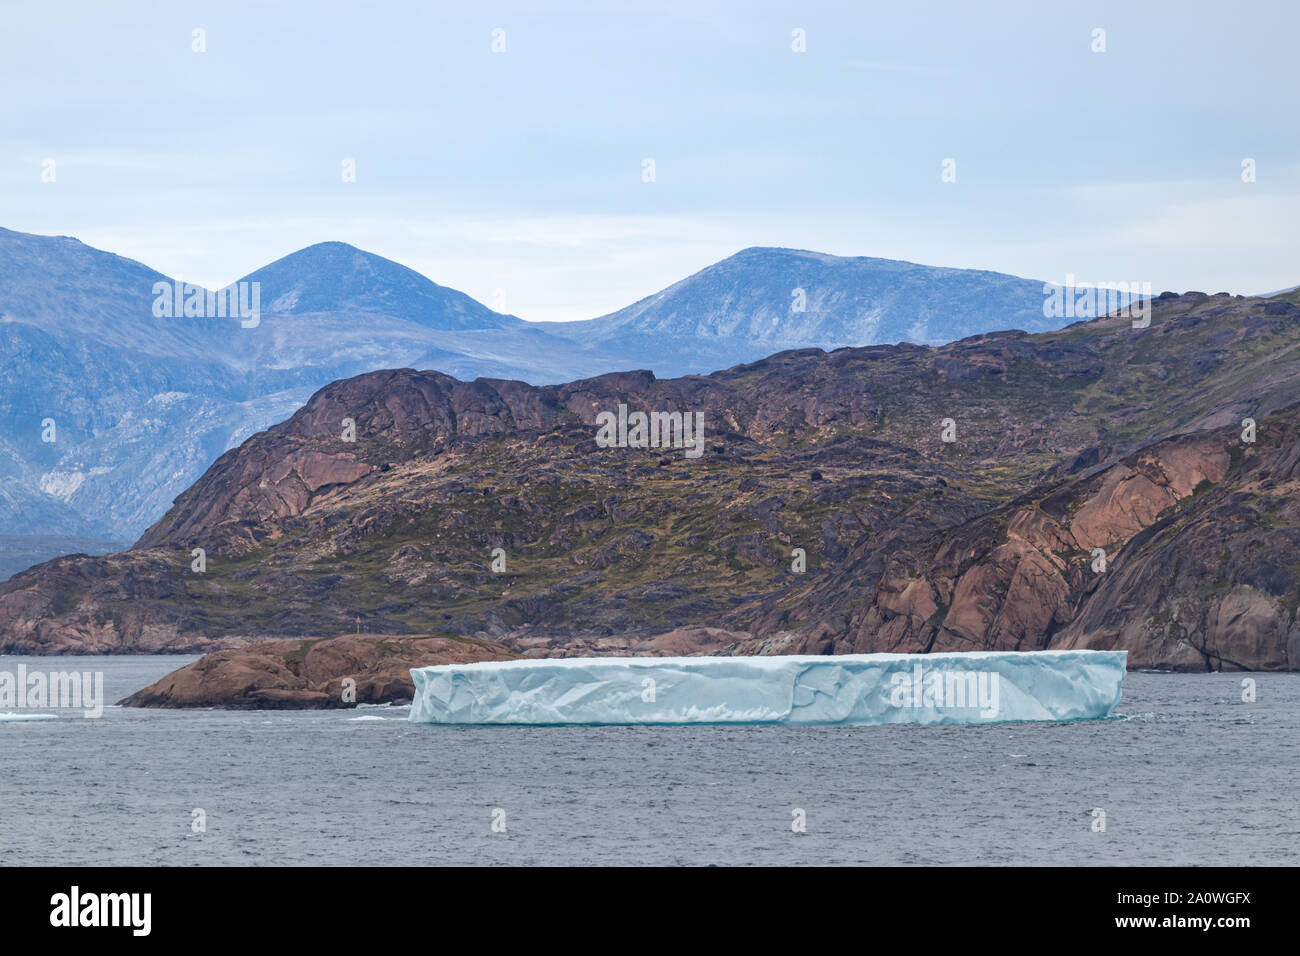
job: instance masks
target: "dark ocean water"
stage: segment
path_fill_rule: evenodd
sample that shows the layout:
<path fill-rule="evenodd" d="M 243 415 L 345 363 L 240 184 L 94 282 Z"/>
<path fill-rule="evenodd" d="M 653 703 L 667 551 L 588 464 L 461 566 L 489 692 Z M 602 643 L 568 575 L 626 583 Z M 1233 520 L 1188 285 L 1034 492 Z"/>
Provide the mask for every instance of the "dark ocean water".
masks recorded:
<path fill-rule="evenodd" d="M 0 864 L 809 864 L 1300 864 L 1300 819 L 1296 783 L 1300 762 L 1300 675 L 1256 674 L 1258 701 L 1241 701 L 1241 675 L 1129 674 L 1116 718 L 1098 721 L 958 727 L 767 728 L 763 727 L 470 728 L 409 725 L 404 707 L 324 712 L 158 711 L 109 707 L 99 720 L 64 710 L 57 721 L 0 724 Z M 116 701 L 193 658 L 4 658 L 0 670 L 102 670 L 108 699 Z M 806 813 L 806 833 L 790 829 L 795 807 Z M 206 833 L 191 832 L 195 808 L 205 814 Z M 1106 832 L 1093 832 L 1094 809 L 1105 810 Z M 496 811 L 504 811 L 505 833 L 491 831 Z"/>

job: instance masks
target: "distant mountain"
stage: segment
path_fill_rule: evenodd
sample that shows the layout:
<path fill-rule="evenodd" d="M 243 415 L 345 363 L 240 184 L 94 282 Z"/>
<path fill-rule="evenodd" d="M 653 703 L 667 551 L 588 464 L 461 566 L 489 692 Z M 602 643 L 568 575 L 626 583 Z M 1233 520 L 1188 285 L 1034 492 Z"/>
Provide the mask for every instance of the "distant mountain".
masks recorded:
<path fill-rule="evenodd" d="M 171 281 L 166 276 L 138 262 L 87 246 L 75 238 L 41 236 L 0 229 L 0 322 L 41 330 L 46 335 L 71 341 L 120 348 L 155 358 L 196 357 L 209 347 L 219 344 L 225 322 L 196 318 L 184 324 L 153 316 L 154 283 Z"/>
<path fill-rule="evenodd" d="M 517 329 L 525 324 L 521 319 L 496 313 L 460 291 L 440 286 L 413 270 L 341 242 L 324 242 L 299 250 L 246 276 L 240 281 L 261 283 L 262 312 L 272 314 L 352 313 L 382 315 L 438 330 Z"/>
<path fill-rule="evenodd" d="M 211 357 L 223 350 L 219 324 L 198 318 L 183 324 L 153 316 L 153 285 L 167 278 L 134 261 L 92 249 L 69 237 L 37 237 L 0 229 L 0 534 L 68 534 L 96 538 L 131 537 L 118 531 L 121 526 L 139 527 L 174 494 L 174 484 L 155 495 L 151 485 L 188 476 L 222 449 L 233 428 L 226 428 L 219 441 L 205 439 L 205 423 L 221 417 L 221 397 L 238 388 L 239 374 Z M 154 459 L 158 449 L 168 452 L 164 461 Z"/>
<path fill-rule="evenodd" d="M 1300 289 L 1300 286 L 1293 285 L 1289 287 L 1269 293 L 1265 293 L 1260 296 L 1263 298 L 1272 298 L 1285 296 L 1289 293 L 1293 293 Z"/>
<path fill-rule="evenodd" d="M 91 248 L 72 238 L 38 236 L 0 229 L 0 535 L 74 536 L 100 540 L 135 539 L 222 452 L 295 412 L 315 390 L 332 381 L 383 368 L 436 369 L 466 380 L 484 377 L 550 384 L 622 369 L 650 369 L 660 375 L 703 374 L 793 347 L 834 347 L 896 341 L 935 342 L 1002 328 L 1043 329 L 1065 322 L 1042 318 L 1043 283 L 993 273 L 936 268 L 878 259 L 849 259 L 784 249 L 747 249 L 613 315 L 580 323 L 529 323 L 497 312 L 404 266 L 339 242 L 319 243 L 282 258 L 239 280 L 259 287 L 261 320 L 246 329 L 237 317 L 155 316 L 155 285 L 173 280 L 135 261 Z M 17 559 L 0 540 L 0 570 Z M 803 311 L 796 311 L 796 289 L 802 290 Z"/>
<path fill-rule="evenodd" d="M 73 554 L 99 555 L 122 551 L 129 547 L 129 542 L 81 538 L 73 536 L 51 535 L 0 535 L 0 583 L 17 572 L 56 557 Z"/>
<path fill-rule="evenodd" d="M 1044 317 L 1044 283 L 994 272 L 933 267 L 892 260 L 865 257 L 845 258 L 801 250 L 750 247 L 617 312 L 590 321 L 567 323 L 555 331 L 584 343 L 635 349 L 658 374 L 695 373 L 702 358 L 720 367 L 753 360 L 780 350 L 811 347 L 833 348 L 899 342 L 939 344 L 994 330 L 1051 331 L 1071 320 Z"/>

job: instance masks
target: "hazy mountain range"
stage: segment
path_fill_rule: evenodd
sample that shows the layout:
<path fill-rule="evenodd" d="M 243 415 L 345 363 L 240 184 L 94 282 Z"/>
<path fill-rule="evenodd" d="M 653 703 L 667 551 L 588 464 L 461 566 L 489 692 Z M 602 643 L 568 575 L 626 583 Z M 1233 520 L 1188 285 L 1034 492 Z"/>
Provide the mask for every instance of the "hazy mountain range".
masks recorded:
<path fill-rule="evenodd" d="M 781 350 L 814 347 L 830 349 L 885 343 L 941 344 L 976 334 L 1005 329 L 1048 332 L 1069 320 L 1044 318 L 1044 283 L 994 272 L 931 267 L 900 261 L 865 257 L 845 258 L 813 252 L 776 248 L 748 248 L 619 311 L 600 318 L 563 324 L 557 331 L 585 344 L 636 350 L 650 358 L 676 341 L 683 343 L 682 358 L 653 366 L 658 375 L 677 375 L 708 371 L 758 359 Z"/>
<path fill-rule="evenodd" d="M 136 537 L 224 451 L 293 413 L 315 390 L 332 381 L 383 368 L 437 369 L 465 380 L 485 376 L 545 385 L 620 369 L 650 369 L 661 376 L 710 372 L 787 348 L 847 346 L 893 341 L 938 343 L 997 328 L 1047 329 L 1067 321 L 1043 319 L 1043 283 L 994 273 L 935 268 L 881 259 L 846 258 L 782 249 L 749 248 L 621 311 L 590 321 L 533 324 L 499 312 L 398 264 L 341 243 L 320 243 L 285 257 L 241 279 L 260 284 L 261 322 L 245 329 L 237 318 L 156 317 L 154 286 L 173 280 L 135 261 L 91 248 L 72 238 L 39 236 L 0 229 L 0 537 L 0 551 L 0 577 L 65 548 L 108 550 Z"/>

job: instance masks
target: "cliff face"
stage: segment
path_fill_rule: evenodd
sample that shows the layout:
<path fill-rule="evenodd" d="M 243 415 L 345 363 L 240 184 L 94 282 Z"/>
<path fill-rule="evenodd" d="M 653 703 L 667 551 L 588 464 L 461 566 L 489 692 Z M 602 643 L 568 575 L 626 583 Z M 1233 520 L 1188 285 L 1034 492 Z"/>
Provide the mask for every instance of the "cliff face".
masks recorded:
<path fill-rule="evenodd" d="M 968 522 L 924 537 L 880 545 L 861 542 L 847 565 L 801 600 L 797 613 L 819 621 L 801 630 L 789 649 L 803 653 L 893 651 L 1030 650 L 1045 648 L 1128 649 L 1131 667 L 1194 670 L 1233 668 L 1295 669 L 1300 661 L 1300 628 L 1296 621 L 1300 563 L 1300 409 L 1294 408 L 1264 421 L 1255 446 L 1242 447 L 1236 427 L 1164 440 L 1079 479 L 1040 488 Z M 785 613 L 774 607 L 759 623 L 763 631 L 786 626 Z M 1104 552 L 1106 570 L 1101 570 L 1096 549 Z"/>
<path fill-rule="evenodd" d="M 1001 332 L 935 348 L 908 345 L 788 352 L 709 376 L 664 380 L 636 371 L 548 387 L 405 370 L 375 372 L 326 386 L 291 418 L 224 454 L 127 553 L 55 559 L 0 585 L 0 650 L 28 653 L 210 650 L 268 637 L 348 633 L 359 615 L 371 632 L 408 635 L 441 632 L 492 639 L 516 654 L 624 652 L 639 639 L 685 626 L 720 628 L 696 650 L 754 653 L 1086 647 L 1129 649 L 1134 667 L 1297 669 L 1300 555 L 1297 460 L 1300 456 L 1300 309 L 1289 302 L 1192 293 L 1158 299 L 1150 329 L 1111 317 L 1040 335 Z M 694 459 L 679 448 L 601 448 L 595 441 L 597 415 L 623 404 L 633 410 L 702 412 L 705 451 Z M 1256 442 L 1243 442 L 1240 421 L 1258 419 Z M 204 573 L 190 569 L 196 547 L 207 553 Z M 803 549 L 807 570 L 794 572 L 794 549 Z"/>

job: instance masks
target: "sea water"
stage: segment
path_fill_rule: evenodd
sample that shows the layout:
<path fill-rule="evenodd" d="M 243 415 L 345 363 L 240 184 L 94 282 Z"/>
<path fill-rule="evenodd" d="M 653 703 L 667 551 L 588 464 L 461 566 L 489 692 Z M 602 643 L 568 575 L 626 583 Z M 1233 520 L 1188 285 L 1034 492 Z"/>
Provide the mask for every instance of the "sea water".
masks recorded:
<path fill-rule="evenodd" d="M 326 711 L 146 710 L 108 706 L 97 720 L 66 710 L 56 720 L 0 723 L 0 864 L 18 864 L 696 864 L 1295 864 L 1300 862 L 1300 817 L 1294 783 L 1300 764 L 1300 674 L 1128 674 L 1115 715 L 1103 720 L 962 726 L 789 727 L 773 726 L 475 727 L 410 724 L 405 706 Z M 56 661 L 104 674 L 106 698 L 118 701 L 193 657 L 83 657 Z M 50 669 L 53 658 L 0 657 L 0 668 Z M 1243 678 L 1255 680 L 1255 702 L 1243 700 Z"/>

